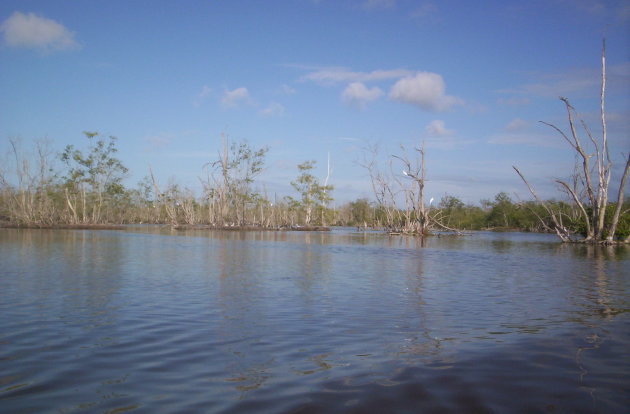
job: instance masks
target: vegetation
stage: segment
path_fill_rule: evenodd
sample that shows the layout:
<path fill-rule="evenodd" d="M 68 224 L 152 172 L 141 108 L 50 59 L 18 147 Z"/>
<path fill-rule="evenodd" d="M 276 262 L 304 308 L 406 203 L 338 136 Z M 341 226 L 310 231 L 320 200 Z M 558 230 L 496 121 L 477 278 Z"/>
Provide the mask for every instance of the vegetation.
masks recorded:
<path fill-rule="evenodd" d="M 246 142 L 234 143 L 228 148 L 227 139 L 223 135 L 223 151 L 216 160 L 205 165 L 205 169 L 211 169 L 204 184 L 204 199 L 207 206 L 207 215 L 206 219 L 210 224 L 219 225 L 234 224 L 241 226 L 252 224 L 265 225 L 264 212 L 264 206 L 269 203 L 262 195 L 253 188 L 254 180 L 263 170 L 266 155 L 268 148 L 253 149 Z M 252 217 L 251 210 L 255 212 L 260 209 L 261 215 Z M 189 224 L 194 224 L 194 220 L 187 220 Z M 191 199 L 189 193 L 185 199 Z"/>
<path fill-rule="evenodd" d="M 457 197 L 449 195 L 444 195 L 436 207 L 431 208 L 430 212 L 431 220 L 440 221 L 444 226 L 462 231 L 473 230 L 544 232 L 548 232 L 553 223 L 552 219 L 537 201 L 524 201 L 514 202 L 506 192 L 500 192 L 491 200 L 481 200 L 479 205 L 465 204 Z M 337 224 L 362 228 L 374 228 L 392 231 L 387 225 L 388 213 L 376 202 L 370 202 L 366 199 L 359 199 L 341 206 L 337 212 Z M 573 234 L 578 235 L 582 234 L 584 230 L 584 224 L 576 207 L 567 202 L 547 199 L 546 203 L 561 213 L 565 224 Z M 628 199 L 621 208 L 624 212 L 617 228 L 617 237 L 623 238 L 630 234 L 630 203 Z M 405 217 L 405 211 L 392 213 L 399 217 Z M 608 208 L 611 212 L 616 209 L 616 205 L 611 203 Z M 432 230 L 445 230 L 443 226 L 437 225 Z"/>
<path fill-rule="evenodd" d="M 256 185 L 256 178 L 264 169 L 267 148 L 254 148 L 245 142 L 229 144 L 226 137 L 216 159 L 205 164 L 201 195 L 172 181 L 162 186 L 157 182 L 152 171 L 134 188 L 126 188 L 123 183 L 128 170 L 117 157 L 116 137 L 103 137 L 96 133 L 86 131 L 86 148 L 80 149 L 68 146 L 56 156 L 48 142 L 38 142 L 30 153 L 21 148 L 19 141 L 10 140 L 9 160 L 0 164 L 0 221 L 6 225 L 38 227 L 104 225 L 136 223 L 169 224 L 175 226 L 199 225 L 217 228 L 307 228 L 315 226 L 336 225 L 418 234 L 439 230 L 514 230 L 538 232 L 551 232 L 555 225 L 554 214 L 571 235 L 588 235 L 587 223 L 579 206 L 569 201 L 547 200 L 543 204 L 538 201 L 514 201 L 506 192 L 500 192 L 491 200 L 482 200 L 476 205 L 466 204 L 455 196 L 446 194 L 436 204 L 432 199 L 426 204 L 422 190 L 423 170 L 422 150 L 414 149 L 415 158 L 412 163 L 404 153 L 389 160 L 389 174 L 382 173 L 375 162 L 367 164 L 377 193 L 375 202 L 364 197 L 331 209 L 333 186 L 327 184 L 331 167 L 323 183 L 313 174 L 316 161 L 306 161 L 298 165 L 298 176 L 291 182 L 297 196 L 271 200 L 264 189 Z M 616 238 L 627 239 L 630 234 L 630 203 L 626 201 L 618 208 L 618 203 L 607 203 L 604 226 L 609 226 L 616 211 L 620 211 L 616 229 Z M 405 172 L 396 176 L 393 172 L 401 169 Z"/>
<path fill-rule="evenodd" d="M 47 142 L 36 143 L 34 154 L 23 150 L 18 140 L 10 140 L 10 159 L 0 164 L 0 222 L 6 225 L 33 227 L 78 226 L 106 224 L 161 223 L 173 225 L 205 225 L 218 228 L 273 228 L 299 226 L 322 226 L 334 221 L 334 211 L 328 207 L 332 199 L 333 186 L 327 184 L 330 168 L 324 185 L 311 173 L 316 161 L 308 161 L 299 165 L 300 176 L 292 183 L 301 198 L 287 197 L 281 200 L 270 200 L 265 191 L 256 185 L 255 179 L 263 171 L 268 148 L 253 148 L 246 142 L 228 143 L 227 137 L 223 137 L 223 147 L 216 159 L 208 162 L 203 166 L 206 176 L 201 179 L 203 190 L 199 198 L 193 191 L 172 181 L 162 186 L 156 179 L 152 169 L 135 189 L 125 188 L 123 181 L 129 171 L 117 157 L 116 137 L 105 138 L 94 132 L 85 132 L 86 148 L 80 149 L 68 145 L 60 154 L 55 155 Z M 61 164 L 61 168 L 55 168 L 55 161 Z"/>
<path fill-rule="evenodd" d="M 124 192 L 122 181 L 128 170 L 118 159 L 114 157 L 117 151 L 116 144 L 116 137 L 109 137 L 108 142 L 95 132 L 83 132 L 89 142 L 88 150 L 86 154 L 70 145 L 68 145 L 60 156 L 61 160 L 66 166 L 66 174 L 62 179 L 62 185 L 66 202 L 71 214 L 69 220 L 71 224 L 80 224 L 108 222 L 115 212 L 116 208 L 120 206 Z"/>
<path fill-rule="evenodd" d="M 430 214 L 432 200 L 426 205 L 424 197 L 425 177 L 424 148 L 414 148 L 413 155 L 409 156 L 405 148 L 401 146 L 401 155 L 392 155 L 388 161 L 388 168 L 384 169 L 378 165 L 378 147 L 369 147 L 365 149 L 363 166 L 369 174 L 377 207 L 374 217 L 378 224 L 391 232 L 421 235 L 426 235 L 433 226 L 445 227 L 435 216 Z M 401 174 L 396 173 L 399 167 L 403 169 Z M 399 206 L 404 202 L 404 207 Z"/>
<path fill-rule="evenodd" d="M 313 222 L 314 216 L 319 218 L 322 225 L 326 225 L 326 219 L 329 214 L 327 207 L 328 203 L 333 200 L 329 193 L 334 189 L 332 185 L 321 185 L 316 177 L 311 174 L 311 170 L 315 167 L 316 161 L 307 161 L 297 166 L 301 173 L 297 179 L 290 183 L 302 198 L 299 201 L 289 198 L 290 203 L 294 208 L 303 210 L 303 223 L 308 226 Z"/>

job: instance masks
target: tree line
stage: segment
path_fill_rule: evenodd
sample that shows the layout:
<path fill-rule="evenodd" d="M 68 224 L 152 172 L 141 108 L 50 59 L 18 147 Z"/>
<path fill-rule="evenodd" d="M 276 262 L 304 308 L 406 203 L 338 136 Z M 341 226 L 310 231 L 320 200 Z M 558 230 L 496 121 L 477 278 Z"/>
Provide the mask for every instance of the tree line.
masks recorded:
<path fill-rule="evenodd" d="M 464 232 L 474 230 L 538 232 L 551 232 L 550 228 L 553 224 L 553 220 L 544 207 L 534 200 L 522 201 L 515 201 L 505 192 L 498 192 L 493 199 L 481 199 L 478 204 L 466 204 L 457 197 L 445 194 L 436 205 L 427 207 L 430 223 L 429 232 L 442 231 Z M 354 226 L 360 229 L 384 229 L 390 232 L 413 233 L 406 228 L 408 217 L 413 222 L 418 222 L 413 214 L 401 209 L 391 209 L 365 198 L 342 205 L 335 214 L 341 225 Z M 562 216 L 566 227 L 570 229 L 572 234 L 586 236 L 585 223 L 576 207 L 569 202 L 556 200 L 546 200 L 547 205 L 552 207 L 557 214 Z M 630 234 L 630 201 L 626 200 L 622 206 L 623 213 L 616 230 L 616 239 L 626 239 Z M 615 211 L 616 203 L 610 203 L 608 207 L 609 212 Z"/>
<path fill-rule="evenodd" d="M 94 132 L 85 132 L 86 148 L 80 149 L 68 144 L 61 153 L 55 153 L 48 142 L 36 142 L 33 151 L 25 151 L 16 140 L 9 140 L 10 161 L 0 165 L 0 220 L 6 225 L 38 227 L 109 224 L 167 224 L 175 226 L 204 225 L 219 228 L 306 228 L 335 225 L 413 234 L 424 234 L 431 231 L 514 230 L 537 232 L 550 231 L 554 223 L 549 207 L 571 233 L 587 235 L 587 224 L 578 205 L 569 201 L 545 200 L 545 206 L 536 201 L 514 201 L 506 192 L 500 192 L 491 200 L 482 200 L 477 204 L 466 204 L 455 196 L 446 194 L 438 201 L 425 201 L 423 193 L 424 167 L 423 150 L 416 150 L 416 161 L 404 154 L 391 157 L 403 167 L 402 173 L 388 176 L 377 168 L 374 149 L 368 150 L 363 165 L 369 174 L 375 196 L 373 200 L 363 198 L 334 206 L 333 186 L 328 183 L 328 176 L 323 182 L 314 175 L 315 161 L 310 160 L 297 165 L 299 175 L 290 183 L 295 194 L 281 198 L 271 197 L 255 180 L 264 169 L 268 148 L 254 148 L 246 142 L 229 143 L 225 136 L 216 159 L 203 165 L 202 192 L 199 196 L 192 190 L 173 182 L 159 183 L 152 171 L 134 188 L 128 188 L 123 182 L 129 171 L 117 157 L 116 137 L 104 137 Z M 630 236 L 630 204 L 625 201 L 615 236 L 623 239 Z M 609 203 L 607 209 L 612 212 L 617 209 L 616 203 Z"/>
<path fill-rule="evenodd" d="M 203 225 L 236 228 L 248 227 L 269 228 L 307 226 L 322 226 L 334 222 L 334 211 L 328 206 L 332 199 L 333 186 L 320 181 L 313 173 L 317 161 L 308 160 L 298 165 L 299 174 L 291 184 L 297 195 L 280 198 L 272 197 L 254 181 L 264 169 L 268 148 L 254 148 L 246 142 L 229 143 L 226 137 L 222 137 L 222 148 L 216 159 L 203 165 L 202 194 L 197 196 L 191 188 L 181 186 L 172 180 L 166 183 L 159 183 L 150 167 L 148 175 L 133 189 L 123 185 L 129 170 L 117 157 L 116 137 L 104 137 L 95 132 L 84 132 L 87 148 L 79 149 L 68 144 L 59 155 L 53 151 L 49 142 L 37 142 L 31 151 L 24 150 L 18 140 L 9 140 L 9 160 L 0 164 L 0 221 L 5 225 L 36 227 L 145 223 L 180 225 Z M 61 168 L 52 167 L 60 162 Z"/>

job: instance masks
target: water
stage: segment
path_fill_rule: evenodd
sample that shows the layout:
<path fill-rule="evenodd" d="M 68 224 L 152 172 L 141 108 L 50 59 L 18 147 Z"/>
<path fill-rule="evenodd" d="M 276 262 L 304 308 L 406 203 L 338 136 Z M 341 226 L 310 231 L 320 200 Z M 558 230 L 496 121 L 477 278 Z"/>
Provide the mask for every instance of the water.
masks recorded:
<path fill-rule="evenodd" d="M 142 226 L 116 231 L 0 229 L 0 413 L 434 413 L 623 413 L 630 406 L 629 313 L 630 252 L 628 248 L 561 245 L 550 235 L 506 233 L 477 233 L 471 236 L 430 238 L 422 245 L 419 239 L 337 230 L 329 233 L 176 231 Z"/>

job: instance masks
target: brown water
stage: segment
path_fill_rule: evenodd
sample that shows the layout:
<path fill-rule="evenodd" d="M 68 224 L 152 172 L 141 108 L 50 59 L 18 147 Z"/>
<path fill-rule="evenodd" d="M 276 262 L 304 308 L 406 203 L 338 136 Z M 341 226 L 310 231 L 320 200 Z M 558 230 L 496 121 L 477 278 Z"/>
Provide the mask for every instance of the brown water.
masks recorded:
<path fill-rule="evenodd" d="M 625 413 L 630 405 L 630 321 L 629 306 L 630 258 L 628 249 L 561 245 L 550 235 L 481 232 L 471 236 L 430 238 L 423 247 L 418 239 L 338 230 L 327 233 L 173 231 L 148 227 L 133 227 L 126 231 L 44 230 L 0 229 L 0 413 L 551 413 Z"/>

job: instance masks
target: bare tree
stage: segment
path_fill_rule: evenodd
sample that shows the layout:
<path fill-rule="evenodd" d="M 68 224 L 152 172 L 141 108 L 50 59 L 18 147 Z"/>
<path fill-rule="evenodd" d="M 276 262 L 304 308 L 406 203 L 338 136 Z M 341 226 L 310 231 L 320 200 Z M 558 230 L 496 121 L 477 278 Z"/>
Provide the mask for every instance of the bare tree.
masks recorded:
<path fill-rule="evenodd" d="M 36 141 L 34 154 L 23 150 L 18 139 L 9 139 L 10 149 L 10 159 L 0 165 L 0 215 L 13 224 L 29 226 L 45 226 L 53 224 L 60 216 L 52 194 L 57 184 L 56 177 L 53 167 L 53 154 L 48 141 Z M 10 171 L 12 165 L 14 168 L 13 172 Z"/>
<path fill-rule="evenodd" d="M 158 201 L 163 206 L 165 210 L 171 225 L 176 225 L 178 224 L 176 208 L 175 209 L 174 201 L 166 194 L 161 192 L 152 170 L 150 166 L 149 168 L 151 181 L 154 188 L 155 194 Z"/>
<path fill-rule="evenodd" d="M 377 208 L 385 215 L 377 219 L 378 224 L 390 231 L 395 231 L 399 230 L 396 225 L 396 218 L 398 210 L 396 203 L 396 193 L 394 190 L 394 183 L 390 175 L 382 172 L 379 167 L 378 160 L 378 145 L 369 145 L 363 149 L 363 160 L 358 164 L 367 170 L 370 178 L 372 190 L 375 197 Z M 385 221 L 383 223 L 379 222 L 381 218 Z M 390 171 L 392 171 L 391 164 L 390 159 Z"/>
<path fill-rule="evenodd" d="M 415 148 L 411 157 L 402 145 L 400 155 L 392 155 L 388 161 L 389 169 L 388 173 L 383 173 L 379 168 L 377 160 L 378 150 L 376 146 L 368 146 L 364 152 L 364 160 L 360 165 L 368 170 L 372 186 L 378 208 L 385 213 L 385 220 L 384 227 L 391 232 L 411 234 L 423 236 L 429 233 L 433 229 L 438 228 L 461 234 L 459 230 L 448 226 L 441 223 L 440 211 L 432 212 L 431 206 L 433 199 L 426 203 L 425 198 L 426 173 L 424 144 L 419 148 Z M 398 206 L 399 201 L 404 199 L 404 209 Z M 398 172 L 402 164 L 402 173 Z"/>
<path fill-rule="evenodd" d="M 566 107 L 570 133 L 568 134 L 554 124 L 540 121 L 557 131 L 572 148 L 577 157 L 575 174 L 571 183 L 560 179 L 555 180 L 577 207 L 585 227 L 583 242 L 598 242 L 613 243 L 624 199 L 624 189 L 630 166 L 630 154 L 628 154 L 617 193 L 616 206 L 611 220 L 606 221 L 609 193 L 613 164 L 608 145 L 605 103 L 606 81 L 606 52 L 604 39 L 602 50 L 601 83 L 600 105 L 602 130 L 600 139 L 596 139 L 583 119 L 578 119 L 591 144 L 588 148 L 584 146 L 578 134 L 576 126 L 576 111 L 567 98 L 559 97 Z M 562 224 L 561 217 L 557 212 L 552 211 L 551 207 L 537 196 L 534 190 L 517 167 L 513 167 L 527 186 L 530 192 L 545 209 L 552 219 L 553 229 L 563 242 L 575 241 L 571 231 Z M 590 165 L 594 157 L 594 165 Z"/>
<path fill-rule="evenodd" d="M 406 154 L 404 147 L 400 146 L 403 152 L 403 156 L 392 156 L 404 163 L 403 175 L 412 181 L 410 186 L 401 186 L 405 196 L 406 205 L 405 224 L 406 230 L 415 233 L 423 235 L 427 233 L 430 225 L 429 212 L 430 206 L 425 206 L 424 191 L 426 179 L 424 143 L 421 148 L 415 148 L 416 155 L 415 162 L 412 163 Z"/>

